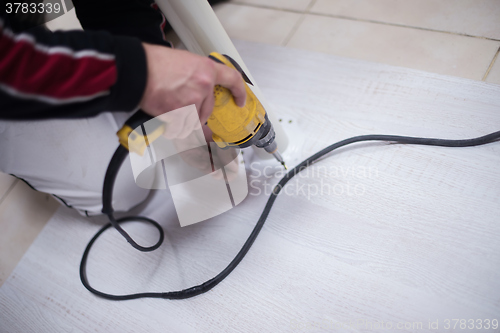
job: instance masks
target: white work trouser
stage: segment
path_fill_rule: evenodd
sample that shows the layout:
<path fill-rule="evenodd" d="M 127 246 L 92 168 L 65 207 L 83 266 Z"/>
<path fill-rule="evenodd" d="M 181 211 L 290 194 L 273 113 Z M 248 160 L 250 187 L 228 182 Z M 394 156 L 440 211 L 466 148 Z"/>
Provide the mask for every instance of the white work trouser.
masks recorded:
<path fill-rule="evenodd" d="M 102 189 L 104 177 L 108 164 L 118 145 L 116 132 L 133 113 L 105 112 L 95 117 L 79 119 L 24 121 L 12 121 L 0 120 L 0 170 L 24 180 L 36 190 L 51 194 L 65 204 L 78 210 L 81 214 L 93 215 L 100 214 L 102 207 Z M 115 182 L 113 204 L 115 211 L 126 211 L 143 201 L 150 191 L 140 188 L 135 184 L 129 159 L 125 159 Z"/>

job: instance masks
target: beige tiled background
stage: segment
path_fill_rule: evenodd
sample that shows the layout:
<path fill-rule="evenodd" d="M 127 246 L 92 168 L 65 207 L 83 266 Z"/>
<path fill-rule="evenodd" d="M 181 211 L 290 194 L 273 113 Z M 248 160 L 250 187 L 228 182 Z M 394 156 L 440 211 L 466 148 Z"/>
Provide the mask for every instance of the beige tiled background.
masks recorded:
<path fill-rule="evenodd" d="M 423 70 L 431 72 L 500 84 L 500 61 L 498 57 L 500 45 L 500 0 L 235 0 L 216 6 L 215 11 L 230 36 L 234 38 L 314 51 Z M 33 191 L 21 181 L 0 173 L 0 286 L 5 280 L 39 232 L 59 206 L 50 196 Z M 79 28 L 73 11 L 47 25 L 52 29 Z"/>

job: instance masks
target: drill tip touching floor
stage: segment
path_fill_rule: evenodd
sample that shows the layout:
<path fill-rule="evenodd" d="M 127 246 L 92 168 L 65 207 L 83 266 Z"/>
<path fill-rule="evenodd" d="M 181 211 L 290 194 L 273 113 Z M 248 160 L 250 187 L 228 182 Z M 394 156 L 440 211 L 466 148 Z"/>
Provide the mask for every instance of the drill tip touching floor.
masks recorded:
<path fill-rule="evenodd" d="M 272 154 L 281 165 L 286 169 L 284 170 L 288 170 L 288 169 L 280 153 L 277 150 L 273 153 Z"/>

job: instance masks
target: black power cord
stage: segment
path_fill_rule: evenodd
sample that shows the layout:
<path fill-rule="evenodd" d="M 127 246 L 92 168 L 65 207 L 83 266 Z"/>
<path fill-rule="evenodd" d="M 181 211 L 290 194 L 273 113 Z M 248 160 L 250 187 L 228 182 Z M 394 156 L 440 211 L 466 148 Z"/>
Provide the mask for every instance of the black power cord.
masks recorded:
<path fill-rule="evenodd" d="M 199 295 L 213 288 L 229 275 L 245 256 L 254 242 L 263 226 L 278 195 L 283 187 L 299 172 L 305 169 L 315 161 L 336 149 L 356 142 L 373 141 L 385 141 L 402 144 L 411 144 L 450 147 L 466 147 L 482 145 L 500 140 L 500 131 L 476 138 L 461 140 L 453 140 L 387 135 L 365 135 L 349 138 L 333 144 L 325 148 L 306 159 L 288 172 L 278 183 L 274 188 L 254 229 L 241 249 L 236 256 L 223 271 L 211 279 L 199 285 L 184 290 L 160 293 L 156 292 L 150 292 L 125 295 L 112 295 L 97 290 L 91 287 L 86 276 L 86 266 L 88 255 L 93 244 L 104 231 L 113 226 L 121 233 L 134 248 L 144 252 L 156 250 L 163 242 L 164 236 L 162 228 L 157 222 L 151 219 L 139 216 L 122 218 L 117 220 L 113 217 L 112 200 L 112 192 L 116 176 L 121 165 L 128 153 L 126 149 L 121 146 L 117 149 L 108 167 L 105 178 L 103 190 L 103 211 L 110 219 L 110 223 L 101 228 L 89 242 L 84 252 L 80 266 L 80 277 L 83 284 L 90 292 L 107 299 L 114 300 L 125 300 L 143 298 L 184 299 Z M 139 245 L 121 228 L 119 224 L 128 221 L 140 221 L 153 224 L 160 232 L 159 242 L 150 247 L 143 247 Z"/>

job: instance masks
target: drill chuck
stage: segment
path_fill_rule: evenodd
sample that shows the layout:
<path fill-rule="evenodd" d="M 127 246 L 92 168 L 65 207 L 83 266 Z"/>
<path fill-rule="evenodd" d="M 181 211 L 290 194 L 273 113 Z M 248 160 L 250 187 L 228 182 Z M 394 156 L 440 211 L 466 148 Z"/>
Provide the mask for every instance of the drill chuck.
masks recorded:
<path fill-rule="evenodd" d="M 275 141 L 275 133 L 273 128 L 266 114 L 265 118 L 265 122 L 260 131 L 261 131 L 260 135 L 256 135 L 256 139 L 254 145 L 259 148 L 263 148 L 269 153 L 273 153 L 277 149 L 277 145 Z"/>
<path fill-rule="evenodd" d="M 262 134 L 257 133 L 261 135 L 259 140 L 259 135 L 256 135 L 256 141 L 253 142 L 254 145 L 259 148 L 263 148 L 267 152 L 273 155 L 279 163 L 281 163 L 286 170 L 287 168 L 283 159 L 283 158 L 279 152 L 277 144 L 275 140 L 275 133 L 273 127 L 268 118 L 266 113 L 265 119 L 265 123 L 261 128 Z"/>

